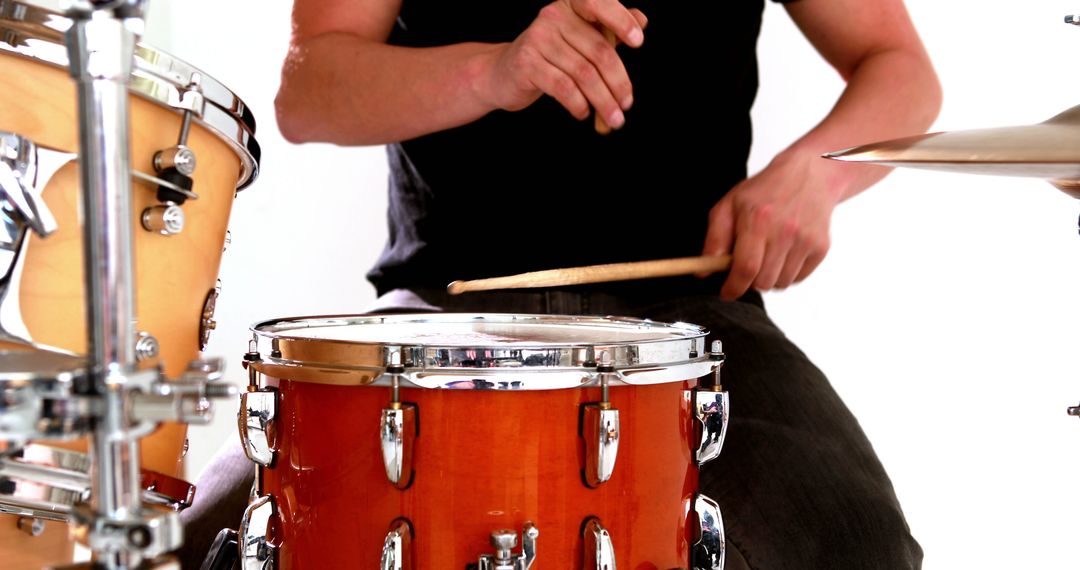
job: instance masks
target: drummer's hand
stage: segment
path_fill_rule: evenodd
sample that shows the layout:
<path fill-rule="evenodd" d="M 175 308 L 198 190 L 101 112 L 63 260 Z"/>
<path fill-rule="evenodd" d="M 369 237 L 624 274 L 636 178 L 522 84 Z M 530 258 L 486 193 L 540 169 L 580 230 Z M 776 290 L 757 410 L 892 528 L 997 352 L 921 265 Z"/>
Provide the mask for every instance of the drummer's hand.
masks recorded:
<path fill-rule="evenodd" d="M 513 111 L 528 107 L 544 93 L 554 98 L 580 120 L 589 117 L 591 106 L 613 128 L 620 128 L 625 122 L 624 113 L 633 103 L 632 87 L 628 74 L 614 47 L 606 41 L 598 26 L 612 30 L 620 41 L 632 47 L 639 47 L 644 41 L 643 29 L 648 21 L 639 10 L 626 8 L 616 0 L 557 0 L 543 8 L 529 27 L 511 43 L 501 45 L 493 53 L 481 82 L 482 97 L 487 97 L 496 108 Z"/>
<path fill-rule="evenodd" d="M 729 300 L 737 299 L 751 287 L 761 290 L 783 289 L 806 278 L 823 260 L 829 248 L 829 231 L 831 215 L 841 196 L 840 189 L 828 187 L 827 176 L 832 165 L 815 154 L 808 153 L 798 154 L 787 153 L 777 157 L 761 172 L 735 186 L 710 210 L 708 230 L 703 255 L 718 255 L 731 253 L 733 259 L 729 274 L 721 291 L 721 298 Z"/>

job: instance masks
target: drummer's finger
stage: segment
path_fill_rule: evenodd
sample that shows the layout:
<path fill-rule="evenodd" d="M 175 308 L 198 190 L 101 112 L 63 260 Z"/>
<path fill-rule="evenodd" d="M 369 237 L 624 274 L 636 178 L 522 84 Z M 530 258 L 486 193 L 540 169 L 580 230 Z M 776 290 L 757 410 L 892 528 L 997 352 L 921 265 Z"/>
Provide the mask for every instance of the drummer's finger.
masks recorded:
<path fill-rule="evenodd" d="M 643 29 L 637 17 L 621 3 L 616 0 L 566 0 L 574 11 L 584 20 L 607 28 L 614 32 L 618 39 L 631 47 L 640 47 L 644 41 Z"/>

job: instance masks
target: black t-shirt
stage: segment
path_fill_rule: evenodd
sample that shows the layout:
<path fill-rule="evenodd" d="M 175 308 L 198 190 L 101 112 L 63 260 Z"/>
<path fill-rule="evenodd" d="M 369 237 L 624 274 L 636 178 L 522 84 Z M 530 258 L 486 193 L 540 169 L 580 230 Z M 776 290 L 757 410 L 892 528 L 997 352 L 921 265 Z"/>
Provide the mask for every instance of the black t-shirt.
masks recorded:
<path fill-rule="evenodd" d="M 746 162 L 751 140 L 750 110 L 758 85 L 755 51 L 764 0 L 681 2 L 670 0 L 629 0 L 624 4 L 641 9 L 649 19 L 641 49 L 619 48 L 634 87 L 634 102 L 623 128 L 604 137 L 595 133 L 592 120 L 578 122 L 551 97 L 543 97 L 524 111 L 496 111 L 468 125 L 390 146 L 389 239 L 381 258 L 368 275 L 380 293 L 399 287 L 442 287 L 451 280 L 488 277 L 550 268 L 695 255 L 701 252 L 709 210 L 726 191 L 746 177 Z M 547 0 L 405 0 L 391 43 L 424 48 L 469 41 L 510 42 L 527 27 Z"/>

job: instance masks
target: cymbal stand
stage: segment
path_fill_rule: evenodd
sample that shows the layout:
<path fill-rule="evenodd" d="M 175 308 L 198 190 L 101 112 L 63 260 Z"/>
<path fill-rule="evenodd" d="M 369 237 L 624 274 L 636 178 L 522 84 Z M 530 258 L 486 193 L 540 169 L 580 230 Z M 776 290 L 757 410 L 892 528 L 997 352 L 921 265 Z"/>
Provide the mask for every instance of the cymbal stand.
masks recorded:
<path fill-rule="evenodd" d="M 1065 185 L 1059 184 L 1054 185 L 1076 198 L 1080 198 L 1080 194 L 1076 193 L 1078 189 L 1074 184 L 1063 187 Z M 1080 26 L 1080 15 L 1071 15 L 1066 15 L 1064 19 L 1065 23 Z M 1067 413 L 1071 416 L 1080 416 L 1080 405 L 1076 406 L 1072 406 L 1067 409 Z M 1078 227 L 1080 227 L 1080 221 L 1078 221 Z"/>

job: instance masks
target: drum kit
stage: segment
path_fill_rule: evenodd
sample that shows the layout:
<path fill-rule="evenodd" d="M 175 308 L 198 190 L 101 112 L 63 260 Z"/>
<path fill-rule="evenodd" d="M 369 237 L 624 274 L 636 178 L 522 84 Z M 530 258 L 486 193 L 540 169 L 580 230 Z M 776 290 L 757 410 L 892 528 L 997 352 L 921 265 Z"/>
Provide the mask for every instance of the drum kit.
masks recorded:
<path fill-rule="evenodd" d="M 241 443 L 257 474 L 239 528 L 220 531 L 203 569 L 332 568 L 526 570 L 533 568 L 638 568 L 713 570 L 724 568 L 725 540 L 719 506 L 698 490 L 699 466 L 718 457 L 726 434 L 730 402 L 719 381 L 725 354 L 700 326 L 628 318 L 434 313 L 284 318 L 257 323 L 243 363 L 249 377 L 237 417 Z M 179 479 L 187 424 L 208 421 L 213 400 L 235 393 L 221 378 L 221 360 L 199 357 L 214 324 L 217 280 L 232 199 L 258 175 L 260 157 L 253 116 L 238 97 L 203 71 L 138 41 L 145 5 L 138 0 L 0 0 L 0 73 L 10 79 L 0 94 L 0 528 L 0 556 L 4 567 L 169 568 L 183 539 L 177 512 L 193 504 L 195 487 Z M 1043 179 L 1080 198 L 1080 106 L 1038 125 L 918 136 L 831 153 L 829 159 Z M 722 270 L 730 259 L 667 260 L 630 268 L 609 266 L 545 277 L 562 284 Z M 553 284 L 534 275 L 488 283 L 455 283 L 452 292 Z M 76 540 L 93 552 L 88 565 L 71 565 Z"/>

